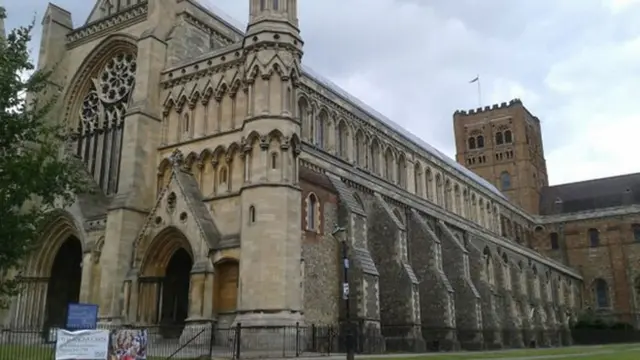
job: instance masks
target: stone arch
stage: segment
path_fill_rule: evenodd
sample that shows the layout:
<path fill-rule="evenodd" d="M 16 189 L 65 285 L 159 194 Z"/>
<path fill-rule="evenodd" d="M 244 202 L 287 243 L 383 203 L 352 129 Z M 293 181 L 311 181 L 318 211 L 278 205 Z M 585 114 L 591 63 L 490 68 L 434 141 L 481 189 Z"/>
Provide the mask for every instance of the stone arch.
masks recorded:
<path fill-rule="evenodd" d="M 370 169 L 374 174 L 381 175 L 380 167 L 381 151 L 381 146 L 379 141 L 377 137 L 371 137 L 371 144 L 370 149 L 371 153 L 370 164 Z"/>
<path fill-rule="evenodd" d="M 105 194 L 110 195 L 118 191 L 122 145 L 121 140 L 124 129 L 124 119 L 133 94 L 137 73 L 137 48 L 133 37 L 122 35 L 113 35 L 102 41 L 85 60 L 73 78 L 64 102 L 66 108 L 63 120 L 73 135 L 73 144 L 75 153 L 86 165 L 86 169 Z"/>
<path fill-rule="evenodd" d="M 354 148 L 355 152 L 355 161 L 359 166 L 364 167 L 368 166 L 366 161 L 367 157 L 366 153 L 368 146 L 367 148 L 366 136 L 364 132 L 361 128 L 358 128 L 355 133 L 355 144 Z"/>
<path fill-rule="evenodd" d="M 389 181 L 395 182 L 395 175 L 394 177 L 396 158 L 395 153 L 391 146 L 392 145 L 387 145 L 384 151 L 384 158 L 383 177 Z"/>
<path fill-rule="evenodd" d="M 407 162 L 404 153 L 400 152 L 398 156 L 397 162 L 396 165 L 397 169 L 396 174 L 396 181 L 399 186 L 406 189 L 407 185 Z"/>
<path fill-rule="evenodd" d="M 342 118 L 338 120 L 338 125 L 336 126 L 337 132 L 336 142 L 337 154 L 341 157 L 347 160 L 350 158 L 349 153 L 350 153 L 349 144 L 350 133 L 348 123 Z"/>
<path fill-rule="evenodd" d="M 424 192 L 423 190 L 425 185 L 423 181 L 423 177 L 422 168 L 420 161 L 415 161 L 414 166 L 414 184 L 415 194 L 419 196 L 424 196 Z"/>
<path fill-rule="evenodd" d="M 444 190 L 442 176 L 440 173 L 437 173 L 435 177 L 435 181 L 436 191 L 435 189 L 436 195 L 436 203 L 441 206 L 444 206 Z"/>
<path fill-rule="evenodd" d="M 27 258 L 23 272 L 18 276 L 24 287 L 15 301 L 14 325 L 22 327 L 37 327 L 44 326 L 45 330 L 51 327 L 64 326 L 67 307 L 69 303 L 79 302 L 81 290 L 83 257 L 87 247 L 82 229 L 72 215 L 66 211 L 58 209 L 47 214 L 42 226 L 39 230 L 42 235 L 36 243 L 37 247 Z"/>
<path fill-rule="evenodd" d="M 214 286 L 215 286 L 213 299 L 214 303 L 213 305 L 214 311 L 218 314 L 230 313 L 235 311 L 237 307 L 239 276 L 239 262 L 237 259 L 229 257 L 222 258 L 214 264 L 215 272 L 214 270 L 215 276 Z"/>
<path fill-rule="evenodd" d="M 298 107 L 298 117 L 301 124 L 303 137 L 308 140 L 312 140 L 313 131 L 313 127 L 311 107 L 307 98 L 304 94 L 298 97 L 297 105 Z"/>
<path fill-rule="evenodd" d="M 137 53 L 137 39 L 129 34 L 110 34 L 98 44 L 84 60 L 81 64 L 69 83 L 72 84 L 65 94 L 63 102 L 66 106 L 64 117 L 64 122 L 69 125 L 75 127 L 70 118 L 79 112 L 81 104 L 79 97 L 88 90 L 92 82 L 92 75 L 107 64 L 111 58 L 121 52 L 132 53 Z"/>
<path fill-rule="evenodd" d="M 193 244 L 181 231 L 174 227 L 167 227 L 161 231 L 153 238 L 144 251 L 140 264 L 138 296 L 139 302 L 137 318 L 144 323 L 163 325 L 163 336 L 168 337 L 177 337 L 181 333 L 188 315 L 189 305 L 189 291 L 192 267 L 195 261 Z"/>
<path fill-rule="evenodd" d="M 329 141 L 329 121 L 330 121 L 329 117 L 329 113 L 326 108 L 322 107 L 318 114 L 315 140 L 315 144 L 326 150 L 328 149 Z"/>

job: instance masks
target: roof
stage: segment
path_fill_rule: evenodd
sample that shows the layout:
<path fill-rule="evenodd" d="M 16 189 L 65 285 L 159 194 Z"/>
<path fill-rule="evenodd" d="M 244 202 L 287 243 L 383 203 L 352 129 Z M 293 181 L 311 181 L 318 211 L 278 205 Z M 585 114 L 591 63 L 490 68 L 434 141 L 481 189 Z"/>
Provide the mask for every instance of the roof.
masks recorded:
<path fill-rule="evenodd" d="M 494 194 L 506 200 L 508 198 L 492 184 L 446 155 L 434 147 L 366 104 L 337 85 L 319 74 L 309 67 L 302 64 L 302 71 L 304 75 L 322 85 L 339 97 L 352 104 L 371 117 L 407 139 L 417 146 L 441 161 L 477 183 Z M 241 29 L 243 25 L 225 13 L 210 2 L 200 0 L 199 3 L 221 19 L 240 34 L 245 34 Z"/>
<path fill-rule="evenodd" d="M 636 204 L 640 204 L 640 173 L 630 174 L 557 185 L 543 188 L 540 200 L 540 211 L 541 215 L 546 215 L 563 214 Z"/>

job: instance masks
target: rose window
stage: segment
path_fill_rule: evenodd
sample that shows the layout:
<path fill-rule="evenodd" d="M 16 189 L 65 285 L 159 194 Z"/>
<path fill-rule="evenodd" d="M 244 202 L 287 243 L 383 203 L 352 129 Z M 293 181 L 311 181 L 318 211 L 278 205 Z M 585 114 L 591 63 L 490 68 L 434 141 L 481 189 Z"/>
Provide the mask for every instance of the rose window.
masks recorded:
<path fill-rule="evenodd" d="M 126 97 L 133 86 L 135 81 L 136 62 L 134 56 L 130 54 L 121 54 L 110 60 L 104 69 L 100 77 L 98 86 L 100 90 L 100 94 L 104 102 L 109 103 L 113 103 L 121 100 Z"/>

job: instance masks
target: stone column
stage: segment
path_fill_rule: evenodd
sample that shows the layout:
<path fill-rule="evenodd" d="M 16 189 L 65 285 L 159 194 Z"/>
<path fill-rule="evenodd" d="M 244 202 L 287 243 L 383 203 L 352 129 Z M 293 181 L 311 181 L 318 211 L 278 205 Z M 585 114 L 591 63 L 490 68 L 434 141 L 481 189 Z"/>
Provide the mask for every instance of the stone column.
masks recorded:
<path fill-rule="evenodd" d="M 195 263 L 191 271 L 189 295 L 189 306 L 188 315 L 185 328 L 180 338 L 180 343 L 183 344 L 187 343 L 199 346 L 208 345 L 211 340 L 212 336 L 214 318 L 212 312 L 213 281 L 214 269 L 209 259 L 204 259 Z"/>
<path fill-rule="evenodd" d="M 81 282 L 79 301 L 82 303 L 87 303 L 91 301 L 90 296 L 91 295 L 93 266 L 94 266 L 93 257 L 91 252 L 86 252 L 88 253 L 83 254 Z"/>

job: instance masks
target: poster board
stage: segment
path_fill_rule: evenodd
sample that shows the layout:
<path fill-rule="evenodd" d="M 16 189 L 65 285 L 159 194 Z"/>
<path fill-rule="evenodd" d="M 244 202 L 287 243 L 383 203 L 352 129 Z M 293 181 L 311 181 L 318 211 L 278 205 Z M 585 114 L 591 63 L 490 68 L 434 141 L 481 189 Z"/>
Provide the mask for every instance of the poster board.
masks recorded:
<path fill-rule="evenodd" d="M 111 341 L 109 351 L 110 359 L 119 360 L 147 360 L 148 331 L 145 329 L 119 329 L 111 332 Z"/>
<path fill-rule="evenodd" d="M 97 325 L 98 311 L 98 305 L 93 304 L 73 303 L 69 303 L 67 309 L 66 330 L 91 330 L 96 329 Z"/>
<path fill-rule="evenodd" d="M 87 330 L 71 331 L 58 329 L 57 334 L 57 339 L 55 349 L 55 360 L 106 360 L 109 344 L 110 334 L 108 330 Z"/>

